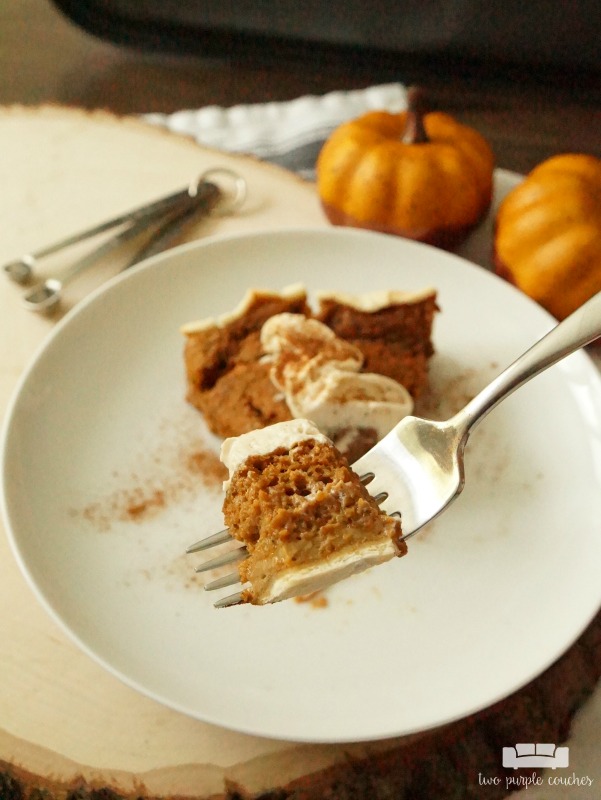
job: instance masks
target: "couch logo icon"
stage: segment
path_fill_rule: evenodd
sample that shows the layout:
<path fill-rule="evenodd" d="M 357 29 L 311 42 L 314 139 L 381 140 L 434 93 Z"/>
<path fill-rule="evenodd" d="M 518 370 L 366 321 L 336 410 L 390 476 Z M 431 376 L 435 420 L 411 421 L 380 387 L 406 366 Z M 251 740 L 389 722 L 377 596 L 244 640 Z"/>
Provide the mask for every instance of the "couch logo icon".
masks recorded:
<path fill-rule="evenodd" d="M 560 768 L 569 767 L 569 747 L 560 747 L 550 743 L 519 743 L 511 747 L 503 747 L 502 754 L 502 766 L 516 769 L 526 767 Z"/>

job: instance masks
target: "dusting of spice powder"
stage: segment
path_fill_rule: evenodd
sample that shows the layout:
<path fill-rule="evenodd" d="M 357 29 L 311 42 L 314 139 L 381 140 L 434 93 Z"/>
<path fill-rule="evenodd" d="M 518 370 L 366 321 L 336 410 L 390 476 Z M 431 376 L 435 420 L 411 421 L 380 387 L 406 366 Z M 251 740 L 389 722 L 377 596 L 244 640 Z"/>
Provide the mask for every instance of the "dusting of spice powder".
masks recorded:
<path fill-rule="evenodd" d="M 322 609 L 328 607 L 329 603 L 327 598 L 322 591 L 316 591 L 308 595 L 298 596 L 294 598 L 295 602 L 300 603 L 308 604 L 315 609 Z"/>
<path fill-rule="evenodd" d="M 187 455 L 186 462 L 187 471 L 191 474 L 195 474 L 199 475 L 207 487 L 221 489 L 222 484 L 227 478 L 228 474 L 226 468 L 215 453 L 206 449 L 200 449 L 192 452 Z"/>
<path fill-rule="evenodd" d="M 160 513 L 170 506 L 196 496 L 200 486 L 221 494 L 223 481 L 227 479 L 227 471 L 219 458 L 215 445 L 211 446 L 193 433 L 185 422 L 180 426 L 169 420 L 160 424 L 153 447 L 140 455 L 135 472 L 114 471 L 111 483 L 116 487 L 81 509 L 71 509 L 72 515 L 82 517 L 99 530 L 106 531 L 116 522 L 141 522 Z M 435 419 L 446 418 L 463 406 L 475 393 L 472 389 L 478 372 L 471 370 L 452 370 L 452 374 L 438 379 L 436 387 L 422 398 L 416 410 L 418 414 Z"/>
<path fill-rule="evenodd" d="M 125 510 L 127 517 L 134 519 L 144 515 L 151 509 L 165 508 L 166 504 L 165 492 L 161 490 L 155 490 L 150 497 L 141 497 L 138 501 L 134 498 L 132 502 Z"/>
<path fill-rule="evenodd" d="M 113 482 L 118 486 L 80 510 L 72 509 L 73 516 L 81 516 L 99 530 L 106 531 L 117 521 L 141 522 L 160 513 L 171 505 L 196 496 L 200 486 L 220 493 L 223 481 L 227 478 L 227 472 L 216 453 L 199 440 L 185 445 L 163 446 L 155 451 L 144 454 L 134 473 L 126 474 L 117 470 L 113 472 Z"/>

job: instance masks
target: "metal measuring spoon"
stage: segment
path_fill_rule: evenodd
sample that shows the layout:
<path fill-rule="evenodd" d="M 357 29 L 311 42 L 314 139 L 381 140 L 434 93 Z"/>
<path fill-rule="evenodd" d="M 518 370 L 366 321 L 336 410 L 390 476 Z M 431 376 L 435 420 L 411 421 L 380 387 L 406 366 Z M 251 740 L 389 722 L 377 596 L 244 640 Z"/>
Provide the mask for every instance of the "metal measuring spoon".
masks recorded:
<path fill-rule="evenodd" d="M 228 168 L 217 167 L 208 170 L 186 188 L 108 220 L 100 224 L 67 237 L 4 265 L 2 269 L 8 278 L 21 285 L 27 285 L 33 278 L 38 261 L 62 250 L 117 227 L 134 223 L 138 220 L 152 218 L 155 213 L 166 212 L 177 209 L 178 204 L 196 197 L 201 185 L 208 182 L 209 176 L 224 178 L 234 185 L 226 190 L 222 189 L 224 197 L 229 196 L 231 201 L 223 213 L 228 213 L 241 205 L 246 195 L 246 183 L 242 177 Z"/>
<path fill-rule="evenodd" d="M 23 299 L 23 304 L 31 310 L 42 311 L 47 311 L 56 306 L 60 301 L 63 288 L 85 270 L 124 244 L 140 235 L 156 222 L 162 219 L 166 213 L 164 209 L 152 215 L 147 215 L 135 222 L 118 234 L 82 258 L 73 263 L 60 277 L 51 277 L 33 288 Z M 181 205 L 182 209 L 189 207 L 189 202 Z"/>
<path fill-rule="evenodd" d="M 203 173 L 198 180 L 184 192 L 178 193 L 141 209 L 130 226 L 75 263 L 59 277 L 51 277 L 30 291 L 23 299 L 24 305 L 31 310 L 47 311 L 59 304 L 64 286 L 93 264 L 117 248 L 140 235 L 150 226 L 158 225 L 150 240 L 137 252 L 126 268 L 155 253 L 165 249 L 167 241 L 174 237 L 189 219 L 200 212 L 207 215 L 219 207 L 222 214 L 231 213 L 242 205 L 246 197 L 247 189 L 246 180 L 227 168 L 214 168 Z M 207 178 L 224 178 L 234 185 L 221 187 Z"/>
<path fill-rule="evenodd" d="M 202 208 L 202 217 L 215 212 L 213 216 L 224 216 L 235 212 L 245 201 L 247 194 L 247 183 L 240 175 L 229 169 L 220 167 L 207 170 L 201 177 L 204 186 L 213 188 L 213 196 L 208 192 Z M 198 208 L 196 203 L 189 207 L 168 217 L 151 238 L 133 257 L 122 269 L 123 271 L 152 256 L 169 248 L 170 244 L 188 222 L 198 215 Z M 218 185 L 213 184 L 214 179 L 218 179 Z"/>
<path fill-rule="evenodd" d="M 3 271 L 10 279 L 20 284 L 27 284 L 33 276 L 38 261 L 57 252 L 119 226 L 145 218 L 161 211 L 165 212 L 178 203 L 185 200 L 195 193 L 201 180 L 201 179 L 182 190 L 108 220 L 100 224 L 67 237 L 31 253 L 26 254 L 20 258 L 4 265 Z"/>

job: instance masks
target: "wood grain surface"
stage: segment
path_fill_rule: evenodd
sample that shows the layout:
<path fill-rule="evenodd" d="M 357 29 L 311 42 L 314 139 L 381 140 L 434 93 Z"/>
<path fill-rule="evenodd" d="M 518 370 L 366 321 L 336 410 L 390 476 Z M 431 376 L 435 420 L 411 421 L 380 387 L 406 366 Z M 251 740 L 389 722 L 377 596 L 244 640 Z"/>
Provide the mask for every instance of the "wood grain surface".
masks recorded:
<path fill-rule="evenodd" d="M 228 732 L 169 711 L 122 685 L 74 647 L 37 604 L 0 535 L 0 800 L 116 800 L 120 798 L 263 798 L 269 800 L 424 798 L 490 798 L 506 796 L 505 775 L 498 767 L 500 747 L 516 741 L 568 741 L 575 773 L 591 775 L 597 785 L 577 797 L 594 797 L 601 780 L 600 747 L 601 695 L 594 689 L 601 671 L 601 622 L 598 617 L 575 646 L 544 675 L 496 708 L 415 740 L 339 746 L 294 745 Z M 500 166 L 524 173 L 552 153 L 579 151 L 601 156 L 601 83 L 598 76 L 554 73 L 502 65 L 447 64 L 401 58 L 396 65 L 309 64 L 178 58 L 157 53 L 139 53 L 99 41 L 71 25 L 47 0 L 3 0 L 0 6 L 0 158 L 1 261 L 184 184 L 192 172 L 214 163 L 215 154 L 196 147 L 194 143 L 103 112 L 130 114 L 274 100 L 392 81 L 427 85 L 433 103 L 473 125 L 491 140 Z M 234 220 L 200 223 L 185 234 L 188 239 L 210 233 L 304 224 L 325 224 L 312 187 L 283 172 L 248 159 L 220 155 L 220 162 L 236 166 L 255 187 L 253 212 Z M 0 410 L 2 414 L 26 362 L 57 321 L 30 314 L 18 305 L 20 289 L 5 282 L 0 287 Z M 132 175 L 132 146 L 148 166 L 142 182 Z M 114 156 L 113 169 L 94 159 L 99 143 Z M 65 144 L 72 144 L 87 169 L 83 172 L 65 154 Z M 67 308 L 92 286 L 86 280 L 74 287 Z M 500 778 L 498 784 L 482 788 L 478 773 Z M 287 208 L 277 202 L 283 187 L 293 201 Z M 558 791 L 549 798 L 573 796 Z"/>
<path fill-rule="evenodd" d="M 502 797 L 507 794 L 499 758 L 500 748 L 508 742 L 528 740 L 559 742 L 569 736 L 574 760 L 584 774 L 601 767 L 590 747 L 598 753 L 601 699 L 598 691 L 587 704 L 575 728 L 571 729 L 573 715 L 592 693 L 601 672 L 601 618 L 597 618 L 580 641 L 556 665 L 522 691 L 493 708 L 447 728 L 418 737 L 348 745 L 299 745 L 230 732 L 171 711 L 122 684 L 72 644 L 36 601 L 2 535 L 0 539 L 0 751 L 0 799 L 5 800 L 116 800 L 120 798 L 249 798 L 311 800 L 347 798 Z M 226 156 L 131 119 L 70 109 L 13 107 L 0 111 L 0 183 L 0 216 L 7 222 L 0 249 L 2 263 L 34 247 L 185 184 L 191 175 L 217 163 L 240 171 L 252 189 L 248 207 L 237 217 L 200 222 L 185 232 L 188 239 L 213 233 L 325 224 L 313 186 L 280 169 L 246 157 Z M 26 363 L 57 321 L 25 311 L 18 302 L 22 289 L 4 280 L 0 285 L 0 409 L 2 416 Z M 75 303 L 100 277 L 95 273 L 72 288 L 65 305 Z M 486 770 L 500 781 L 482 793 L 477 774 Z"/>

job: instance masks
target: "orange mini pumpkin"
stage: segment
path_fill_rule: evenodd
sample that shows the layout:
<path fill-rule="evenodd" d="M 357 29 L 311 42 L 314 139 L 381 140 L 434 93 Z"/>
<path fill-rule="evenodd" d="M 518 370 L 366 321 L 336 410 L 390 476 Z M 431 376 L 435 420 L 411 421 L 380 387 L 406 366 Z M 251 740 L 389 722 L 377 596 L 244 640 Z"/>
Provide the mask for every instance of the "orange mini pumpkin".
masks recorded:
<path fill-rule="evenodd" d="M 535 168 L 522 183 L 513 189 L 501 203 L 495 220 L 494 257 L 497 273 L 508 279 L 559 319 L 564 318 L 601 289 L 601 159 L 581 154 L 565 154 L 552 157 Z"/>
<path fill-rule="evenodd" d="M 493 153 L 485 139 L 475 130 L 440 112 L 424 113 L 421 93 L 414 89 L 409 92 L 409 109 L 397 114 L 380 111 L 370 112 L 337 128 L 323 146 L 317 161 L 317 187 L 325 213 L 333 224 L 367 228 L 398 235 L 449 248 L 462 239 L 487 211 L 491 202 L 494 161 Z"/>

